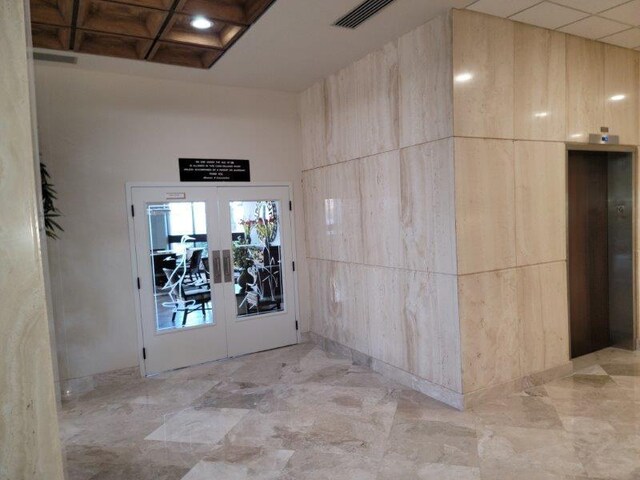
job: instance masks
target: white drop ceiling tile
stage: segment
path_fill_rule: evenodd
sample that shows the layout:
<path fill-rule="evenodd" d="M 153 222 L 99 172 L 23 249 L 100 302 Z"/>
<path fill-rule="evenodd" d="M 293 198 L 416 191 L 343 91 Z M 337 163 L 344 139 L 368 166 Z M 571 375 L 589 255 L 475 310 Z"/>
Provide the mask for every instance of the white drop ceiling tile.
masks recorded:
<path fill-rule="evenodd" d="M 621 32 L 617 33 L 613 35 L 602 38 L 601 41 L 623 47 L 630 48 L 640 47 L 640 28 L 632 28 Z"/>
<path fill-rule="evenodd" d="M 562 32 L 579 36 L 592 39 L 597 39 L 617 33 L 629 29 L 628 25 L 595 16 L 592 16 L 571 24 L 559 29 Z"/>
<path fill-rule="evenodd" d="M 542 0 L 479 0 L 467 8 L 479 12 L 501 17 L 508 17 L 526 9 L 540 2 Z"/>
<path fill-rule="evenodd" d="M 555 29 L 577 21 L 588 16 L 589 14 L 548 2 L 543 2 L 515 15 L 509 18 L 513 20 L 538 26 L 551 29 Z"/>
<path fill-rule="evenodd" d="M 590 13 L 595 14 L 618 6 L 630 0 L 553 0 L 553 2 L 562 5 Z"/>
<path fill-rule="evenodd" d="M 634 0 L 614 8 L 601 13 L 600 16 L 604 17 L 634 26 L 640 26 L 640 0 Z"/>

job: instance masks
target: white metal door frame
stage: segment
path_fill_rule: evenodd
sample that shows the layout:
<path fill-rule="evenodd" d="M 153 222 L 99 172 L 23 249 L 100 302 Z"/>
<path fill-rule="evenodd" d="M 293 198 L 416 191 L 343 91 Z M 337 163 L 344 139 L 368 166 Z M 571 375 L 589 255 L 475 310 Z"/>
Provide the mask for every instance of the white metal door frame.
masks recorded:
<path fill-rule="evenodd" d="M 138 352 L 138 362 L 141 374 L 144 378 L 147 373 L 143 356 L 144 340 L 142 325 L 142 313 L 140 292 L 137 287 L 137 280 L 140 274 L 137 264 L 137 255 L 134 217 L 132 216 L 133 194 L 133 188 L 161 188 L 174 189 L 196 187 L 284 187 L 288 188 L 290 201 L 295 206 L 292 184 L 288 182 L 264 182 L 260 183 L 242 182 L 191 182 L 187 183 L 175 182 L 127 182 L 125 186 L 126 206 L 125 212 L 128 222 L 131 270 L 131 289 L 134 300 L 134 306 L 136 319 Z M 292 256 L 294 261 L 297 259 L 297 243 L 295 231 L 295 207 L 289 213 L 290 227 L 289 225 Z M 296 321 L 300 320 L 299 290 L 297 274 L 298 268 L 293 273 L 293 305 Z M 300 342 L 300 332 L 296 330 L 297 341 Z"/>

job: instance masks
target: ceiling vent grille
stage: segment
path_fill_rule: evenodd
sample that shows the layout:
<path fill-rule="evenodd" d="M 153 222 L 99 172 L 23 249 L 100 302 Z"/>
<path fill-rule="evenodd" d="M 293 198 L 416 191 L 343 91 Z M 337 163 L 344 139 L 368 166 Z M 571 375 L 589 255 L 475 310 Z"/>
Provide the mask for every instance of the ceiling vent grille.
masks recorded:
<path fill-rule="evenodd" d="M 365 0 L 365 1 L 334 23 L 334 26 L 344 27 L 345 28 L 354 29 L 380 11 L 395 0 Z"/>
<path fill-rule="evenodd" d="M 44 61 L 72 64 L 77 64 L 77 57 L 73 56 L 62 55 L 46 53 L 38 52 L 33 52 L 33 60 Z"/>

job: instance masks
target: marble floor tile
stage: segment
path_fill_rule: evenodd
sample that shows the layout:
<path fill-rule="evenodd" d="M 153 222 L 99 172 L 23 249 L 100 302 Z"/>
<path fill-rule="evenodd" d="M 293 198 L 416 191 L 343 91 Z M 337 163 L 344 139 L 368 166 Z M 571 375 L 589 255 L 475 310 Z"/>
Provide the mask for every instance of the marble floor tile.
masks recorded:
<path fill-rule="evenodd" d="M 471 409 L 477 416 L 480 423 L 484 425 L 498 425 L 531 428 L 549 428 L 556 429 L 562 427 L 560 419 L 550 399 L 545 397 L 531 396 L 519 396 L 512 396 L 487 402 Z"/>
<path fill-rule="evenodd" d="M 640 377 L 640 364 L 625 364 L 619 363 L 617 364 L 601 364 L 602 368 L 606 371 L 608 375 L 623 376 L 627 376 Z"/>
<path fill-rule="evenodd" d="M 377 410 L 371 414 L 366 416 L 337 414 L 331 415 L 321 415 L 317 417 L 304 439 L 303 446 L 307 448 L 317 447 L 336 454 L 354 454 L 360 456 L 368 456 L 374 458 L 380 458 L 384 452 L 384 448 L 392 426 L 395 407 Z"/>
<path fill-rule="evenodd" d="M 407 421 L 395 422 L 389 436 L 385 458 L 406 460 L 412 462 L 418 469 L 433 463 L 475 467 L 479 465 L 476 433 L 475 429 L 459 426 L 444 422 L 413 420 Z"/>
<path fill-rule="evenodd" d="M 624 376 L 611 376 L 612 380 L 621 388 L 625 390 L 630 399 L 634 401 L 640 401 L 640 377 Z"/>
<path fill-rule="evenodd" d="M 396 421 L 414 421 L 418 420 L 444 422 L 464 427 L 475 428 L 477 421 L 477 416 L 469 411 L 462 412 L 454 409 L 444 404 L 413 390 L 398 390 L 397 397 Z"/>
<path fill-rule="evenodd" d="M 106 377 L 93 391 L 65 400 L 59 415 L 61 435 L 67 459 L 68 480 L 201 480 L 270 479 L 285 480 L 524 480 L 639 480 L 640 472 L 640 353 L 611 348 L 574 360 L 575 374 L 460 412 L 412 390 L 408 390 L 345 357 L 306 344 L 183 369 L 144 379 L 125 376 Z"/>
<path fill-rule="evenodd" d="M 195 399 L 192 404 L 194 408 L 198 409 L 205 408 L 227 408 L 250 409 L 255 409 L 265 397 L 270 390 L 268 386 L 244 382 L 238 383 L 225 381 L 213 387 Z"/>
<path fill-rule="evenodd" d="M 477 480 L 481 479 L 479 467 L 469 467 L 447 464 L 428 463 L 420 465 L 417 465 L 412 461 L 402 457 L 389 455 L 384 458 L 378 474 L 377 480 Z"/>
<path fill-rule="evenodd" d="M 294 452 L 289 450 L 269 450 L 258 447 L 233 447 L 225 446 L 220 448 L 195 465 L 181 480 L 212 480 L 216 479 L 233 480 L 276 480 L 280 478 L 283 469 Z"/>
<path fill-rule="evenodd" d="M 257 447 L 261 446 L 280 449 L 287 449 L 302 446 L 314 421 L 313 417 L 293 411 L 287 412 L 279 411 L 268 413 L 264 413 L 257 411 L 253 411 L 243 417 L 240 421 L 227 435 L 225 441 L 232 445 Z"/>
<path fill-rule="evenodd" d="M 604 478 L 618 480 L 630 480 L 640 478 L 640 466 L 638 462 L 640 455 L 640 435 L 630 435 L 609 432 L 605 433 L 589 433 L 574 436 L 574 443 L 577 454 L 584 466 L 588 477 Z"/>
<path fill-rule="evenodd" d="M 376 480 L 380 460 L 370 457 L 351 454 L 338 454 L 320 449 L 305 449 L 307 450 L 296 451 L 285 468 L 281 480 Z"/>
<path fill-rule="evenodd" d="M 495 479 L 500 477 L 518 473 L 526 479 L 531 471 L 551 476 L 564 475 L 584 475 L 586 472 L 574 449 L 573 436 L 562 430 L 496 426 L 488 428 L 484 428 L 478 432 L 478 451 L 482 470 L 485 475 L 492 471 Z"/>
<path fill-rule="evenodd" d="M 151 440 L 171 442 L 217 444 L 249 411 L 245 409 L 234 409 L 228 408 L 200 410 L 189 408 L 169 417 L 164 424 L 147 436 L 145 440 Z"/>
<path fill-rule="evenodd" d="M 591 375 L 575 374 L 571 376 L 552 381 L 544 386 L 548 396 L 554 399 L 560 399 L 585 398 L 593 400 L 624 400 L 631 399 L 628 391 L 622 388 L 608 375 Z"/>
<path fill-rule="evenodd" d="M 143 440 L 149 433 L 162 425 L 164 417 L 172 412 L 164 406 L 150 405 L 134 405 L 126 404 L 116 404 L 111 408 L 105 408 L 87 413 L 83 411 L 79 414 L 71 414 L 63 412 L 59 420 L 61 426 L 62 440 L 65 445 L 90 445 L 117 446 Z"/>
<path fill-rule="evenodd" d="M 172 380 L 153 380 L 145 382 L 138 388 L 132 389 L 129 393 L 132 397 L 130 402 L 135 404 L 154 405 L 162 405 L 162 404 L 183 406 L 189 405 L 195 400 L 206 392 L 211 390 L 219 381 L 201 380 L 197 379 L 179 380 L 170 379 Z"/>

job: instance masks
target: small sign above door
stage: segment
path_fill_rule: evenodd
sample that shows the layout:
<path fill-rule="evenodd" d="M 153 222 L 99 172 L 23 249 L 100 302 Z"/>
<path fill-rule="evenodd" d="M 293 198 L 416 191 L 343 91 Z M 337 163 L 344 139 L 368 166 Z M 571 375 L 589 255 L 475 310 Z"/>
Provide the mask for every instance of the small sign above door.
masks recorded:
<path fill-rule="evenodd" d="M 209 159 L 179 158 L 180 182 L 250 182 L 250 169 L 249 160 Z"/>

